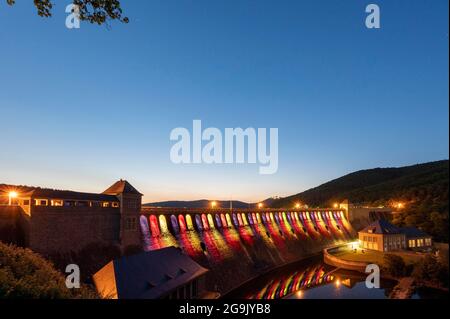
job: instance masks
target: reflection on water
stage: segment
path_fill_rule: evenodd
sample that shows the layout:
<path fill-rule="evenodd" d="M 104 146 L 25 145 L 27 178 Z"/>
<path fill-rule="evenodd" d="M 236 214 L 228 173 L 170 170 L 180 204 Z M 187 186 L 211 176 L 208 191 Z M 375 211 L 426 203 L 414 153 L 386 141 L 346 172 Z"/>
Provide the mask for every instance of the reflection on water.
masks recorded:
<path fill-rule="evenodd" d="M 249 299 L 384 299 L 388 297 L 392 289 L 395 285 L 394 281 L 381 281 L 381 289 L 368 289 L 365 284 L 365 277 L 359 273 L 348 271 L 341 271 L 322 262 L 322 256 L 318 256 L 301 261 L 270 272 L 255 279 L 227 294 L 224 298 Z"/>

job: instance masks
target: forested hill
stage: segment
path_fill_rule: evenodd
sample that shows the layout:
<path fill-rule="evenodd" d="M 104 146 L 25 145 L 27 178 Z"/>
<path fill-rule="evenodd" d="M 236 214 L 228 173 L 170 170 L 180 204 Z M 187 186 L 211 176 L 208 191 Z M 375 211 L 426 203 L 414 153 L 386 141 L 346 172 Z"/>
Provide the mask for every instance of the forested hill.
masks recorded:
<path fill-rule="evenodd" d="M 396 168 L 378 168 L 358 171 L 344 176 L 298 194 L 277 200 L 272 203 L 272 207 L 292 207 L 293 203 L 300 201 L 311 206 L 324 206 L 329 207 L 332 203 L 347 199 L 352 203 L 385 204 L 392 200 L 404 200 L 408 202 L 419 200 L 448 199 L 449 164 L 448 160 L 447 160 Z"/>
<path fill-rule="evenodd" d="M 272 203 L 272 207 L 291 207 L 299 201 L 313 207 L 318 206 L 331 207 L 332 203 L 347 199 L 352 203 L 364 204 L 373 206 L 384 205 L 388 206 L 398 202 L 403 202 L 405 206 L 396 217 L 393 222 L 400 226 L 412 226 L 420 228 L 434 236 L 437 241 L 448 241 L 449 200 L 448 196 L 449 186 L 449 160 L 440 161 L 397 168 L 380 168 L 358 171 L 344 176 L 298 194 L 276 200 Z"/>

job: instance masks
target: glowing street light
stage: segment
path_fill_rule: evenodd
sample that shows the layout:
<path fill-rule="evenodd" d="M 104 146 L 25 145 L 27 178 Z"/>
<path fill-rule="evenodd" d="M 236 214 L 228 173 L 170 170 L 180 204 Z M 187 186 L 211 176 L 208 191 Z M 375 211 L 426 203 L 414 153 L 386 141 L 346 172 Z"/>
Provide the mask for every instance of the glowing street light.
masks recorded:
<path fill-rule="evenodd" d="M 404 208 L 404 204 L 400 202 L 398 203 L 397 204 L 397 208 L 400 209 Z"/>
<path fill-rule="evenodd" d="M 296 203 L 295 206 L 296 209 L 299 209 L 301 207 L 300 203 Z"/>
<path fill-rule="evenodd" d="M 258 207 L 260 210 L 263 206 L 263 204 L 262 203 L 258 203 Z"/>
<path fill-rule="evenodd" d="M 9 199 L 9 206 L 13 205 L 12 204 L 12 199 L 17 198 L 18 194 L 17 192 L 13 191 L 11 191 L 11 193 L 10 191 L 8 195 Z"/>
<path fill-rule="evenodd" d="M 340 279 L 336 279 L 335 283 L 336 287 L 340 287 L 341 284 Z"/>
<path fill-rule="evenodd" d="M 339 204 L 338 203 L 334 203 L 333 206 L 334 208 L 338 208 L 339 206 Z"/>
<path fill-rule="evenodd" d="M 217 206 L 217 202 L 216 201 L 212 201 L 211 203 L 211 207 L 214 208 Z"/>

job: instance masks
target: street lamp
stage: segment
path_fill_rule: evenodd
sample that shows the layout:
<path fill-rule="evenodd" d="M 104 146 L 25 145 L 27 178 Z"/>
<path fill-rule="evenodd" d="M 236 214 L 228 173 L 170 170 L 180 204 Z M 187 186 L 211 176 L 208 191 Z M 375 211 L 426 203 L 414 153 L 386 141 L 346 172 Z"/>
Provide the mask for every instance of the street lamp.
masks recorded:
<path fill-rule="evenodd" d="M 260 210 L 263 206 L 263 204 L 262 203 L 258 203 L 258 207 Z"/>
<path fill-rule="evenodd" d="M 17 192 L 13 191 L 11 191 L 8 196 L 9 198 L 9 206 L 13 205 L 12 204 L 12 199 L 17 198 L 18 195 Z"/>
<path fill-rule="evenodd" d="M 334 203 L 333 207 L 336 208 L 340 207 L 339 206 L 339 204 L 338 203 Z"/>
<path fill-rule="evenodd" d="M 301 205 L 299 204 L 301 203 L 296 203 L 295 206 L 296 209 L 299 209 Z"/>
<path fill-rule="evenodd" d="M 212 201 L 211 203 L 211 207 L 214 208 L 216 207 L 217 203 L 216 201 Z"/>

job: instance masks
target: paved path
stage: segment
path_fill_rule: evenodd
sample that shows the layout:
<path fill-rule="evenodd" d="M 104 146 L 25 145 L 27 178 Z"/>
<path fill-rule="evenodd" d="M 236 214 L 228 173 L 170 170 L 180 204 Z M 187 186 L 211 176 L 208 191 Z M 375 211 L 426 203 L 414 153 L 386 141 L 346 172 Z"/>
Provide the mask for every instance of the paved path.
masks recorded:
<path fill-rule="evenodd" d="M 394 287 L 392 293 L 391 291 L 390 298 L 393 299 L 409 299 L 413 293 L 414 291 L 414 279 L 411 277 L 405 277 L 400 280 L 398 284 Z"/>

